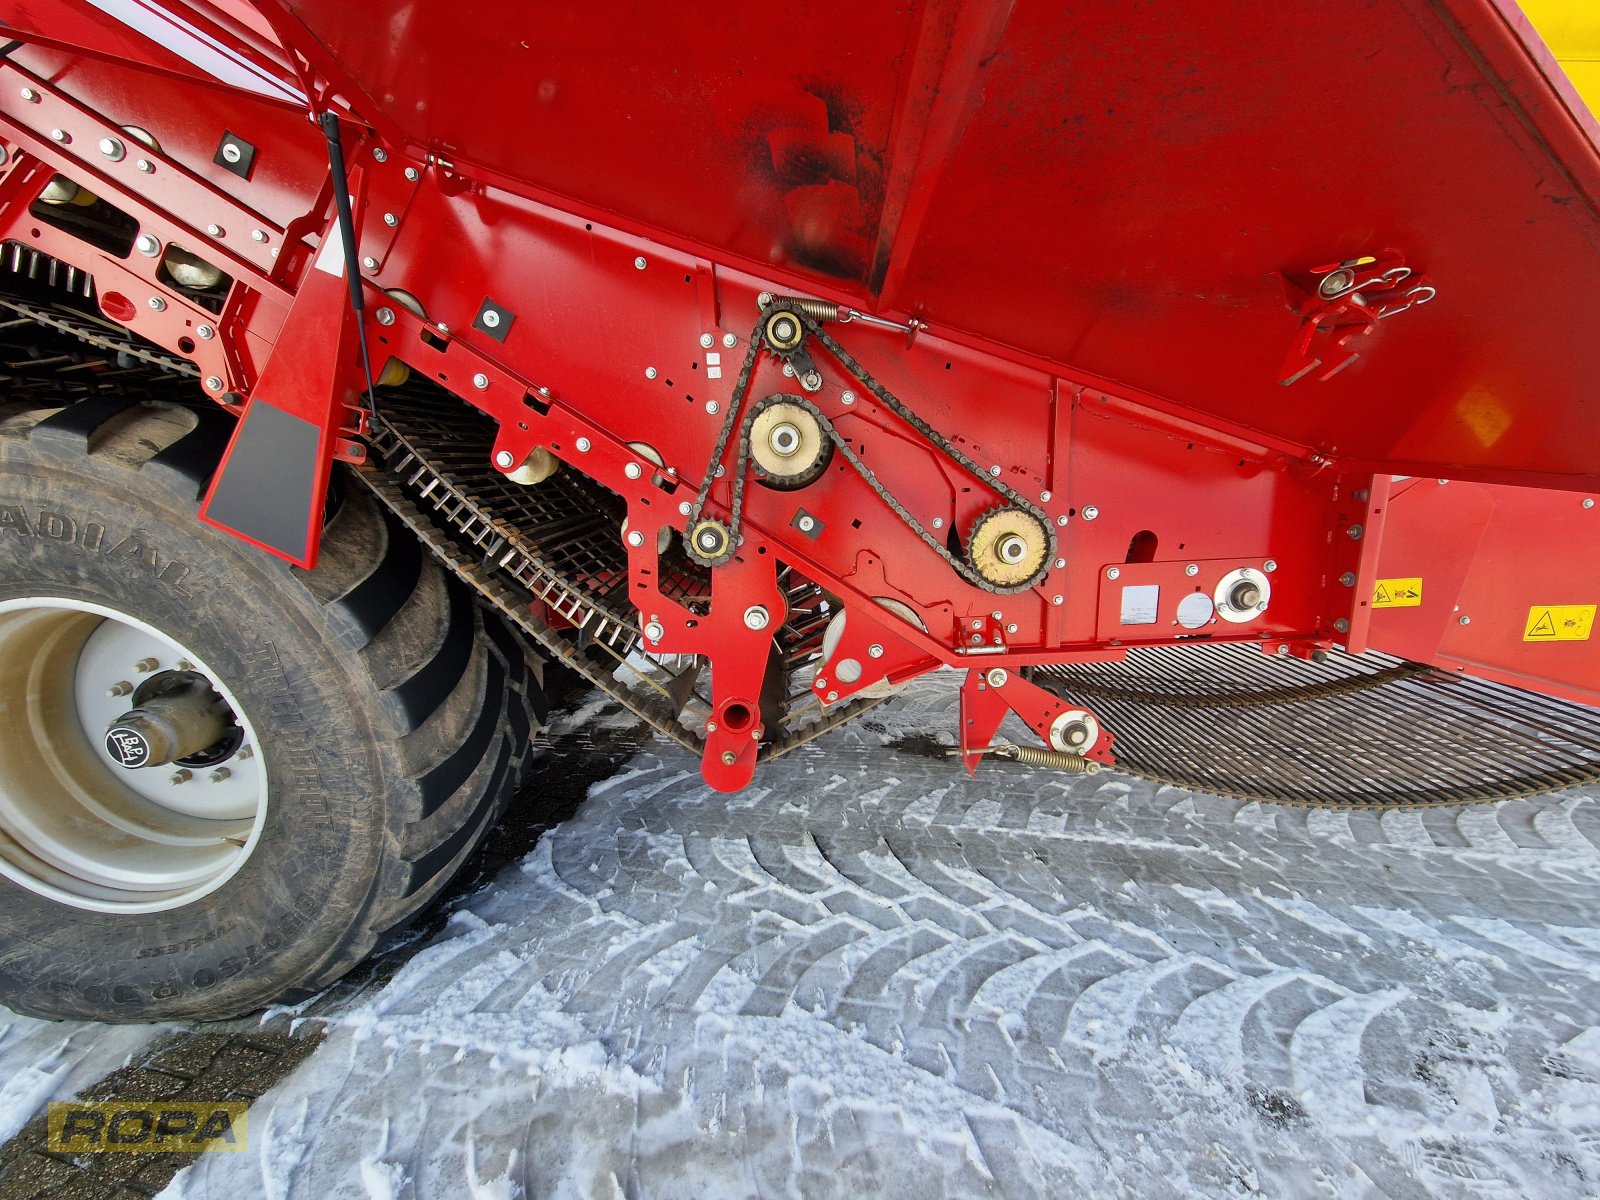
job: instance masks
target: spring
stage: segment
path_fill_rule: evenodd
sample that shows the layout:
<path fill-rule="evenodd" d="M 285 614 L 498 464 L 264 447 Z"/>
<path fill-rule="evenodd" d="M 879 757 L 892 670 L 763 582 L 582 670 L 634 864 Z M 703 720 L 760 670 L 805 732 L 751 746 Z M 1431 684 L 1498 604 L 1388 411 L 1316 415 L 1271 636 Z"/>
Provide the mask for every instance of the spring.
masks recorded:
<path fill-rule="evenodd" d="M 997 756 L 1031 766 L 1055 768 L 1073 773 L 1091 775 L 1101 771 L 1101 763 L 1080 756 L 1041 748 L 1008 745 L 993 747 L 993 753 Z"/>
<path fill-rule="evenodd" d="M 840 314 L 840 306 L 835 303 L 816 299 L 791 296 L 775 296 L 774 300 L 797 307 L 820 323 L 838 321 Z"/>

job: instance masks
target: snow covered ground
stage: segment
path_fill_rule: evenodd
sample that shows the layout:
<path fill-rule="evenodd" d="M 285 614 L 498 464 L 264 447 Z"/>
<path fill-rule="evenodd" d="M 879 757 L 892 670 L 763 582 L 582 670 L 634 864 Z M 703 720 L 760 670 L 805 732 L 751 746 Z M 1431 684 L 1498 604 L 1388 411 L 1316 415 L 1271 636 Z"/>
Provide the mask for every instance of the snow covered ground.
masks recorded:
<path fill-rule="evenodd" d="M 925 689 L 765 769 L 745 795 L 709 794 L 689 757 L 652 743 L 594 789 L 579 813 L 471 895 L 389 982 L 355 989 L 327 1013 L 328 1041 L 251 1110 L 249 1154 L 208 1155 L 175 1179 L 167 1196 L 586 1197 L 1125 1195 L 1142 1196 L 1558 1197 L 1600 1194 L 1600 791 L 1474 809 L 1350 815 L 1257 806 L 1163 789 L 1113 774 L 1078 779 L 996 763 L 967 780 L 923 734 L 951 727 L 947 696 Z M 140 1032 L 16 1024 L 0 1046 L 0 1113 L 70 1092 L 97 1038 L 106 1069 L 127 1056 Z M 27 1069 L 64 1072 L 49 1085 Z"/>

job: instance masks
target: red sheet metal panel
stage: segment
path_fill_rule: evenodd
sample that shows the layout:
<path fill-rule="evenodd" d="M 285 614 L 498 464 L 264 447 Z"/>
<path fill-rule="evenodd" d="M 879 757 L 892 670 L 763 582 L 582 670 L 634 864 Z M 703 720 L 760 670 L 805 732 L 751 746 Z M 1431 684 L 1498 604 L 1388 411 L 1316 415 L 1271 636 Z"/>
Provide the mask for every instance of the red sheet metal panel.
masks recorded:
<path fill-rule="evenodd" d="M 399 0 L 288 4 L 367 94 L 356 99 L 429 150 L 675 239 L 807 279 L 816 290 L 860 295 L 1046 361 L 1072 365 L 1282 441 L 1397 471 L 1581 487 L 1600 481 L 1600 428 L 1592 382 L 1600 377 L 1600 167 L 1590 123 L 1548 77 L 1519 13 L 1493 0 L 1346 0 L 1302 6 L 1231 0 L 1135 7 L 1030 3 L 732 6 L 710 13 L 697 4 L 461 7 Z M 1330 382 L 1278 386 L 1277 370 L 1297 326 L 1275 274 L 1395 246 L 1440 289 L 1435 303 L 1385 321 L 1354 366 Z"/>

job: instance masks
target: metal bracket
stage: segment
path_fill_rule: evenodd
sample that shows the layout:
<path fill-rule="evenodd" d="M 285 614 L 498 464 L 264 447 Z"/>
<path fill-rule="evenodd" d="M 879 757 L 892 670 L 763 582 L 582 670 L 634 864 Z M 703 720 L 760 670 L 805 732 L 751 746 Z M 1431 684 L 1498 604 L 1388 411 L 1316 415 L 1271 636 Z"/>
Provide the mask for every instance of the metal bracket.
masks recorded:
<path fill-rule="evenodd" d="M 1280 370 L 1279 382 L 1286 387 L 1316 370 L 1319 381 L 1327 381 L 1354 363 L 1361 353 L 1350 344 L 1373 333 L 1380 321 L 1432 301 L 1438 292 L 1426 275 L 1416 275 L 1399 250 L 1383 249 L 1376 255 L 1315 267 L 1294 277 L 1282 276 L 1290 307 L 1300 315 L 1301 324 Z"/>

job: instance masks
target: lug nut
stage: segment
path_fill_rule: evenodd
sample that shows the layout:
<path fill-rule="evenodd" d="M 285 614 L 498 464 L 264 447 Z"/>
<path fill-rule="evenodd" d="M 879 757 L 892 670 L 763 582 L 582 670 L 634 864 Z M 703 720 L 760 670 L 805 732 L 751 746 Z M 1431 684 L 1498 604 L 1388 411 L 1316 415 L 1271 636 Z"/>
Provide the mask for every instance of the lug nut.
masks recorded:
<path fill-rule="evenodd" d="M 119 681 L 105 690 L 108 697 L 117 698 L 129 695 L 134 691 L 133 684 L 127 681 Z"/>
<path fill-rule="evenodd" d="M 207 778 L 212 784 L 222 783 L 231 777 L 231 771 L 226 767 L 218 767 L 209 774 Z"/>
<path fill-rule="evenodd" d="M 144 674 L 152 673 L 158 669 L 159 665 L 159 661 L 153 657 L 148 657 L 141 660 L 135 664 L 133 669 L 135 673 Z"/>
<path fill-rule="evenodd" d="M 193 777 L 192 772 L 185 768 L 180 768 L 170 776 L 170 783 L 174 785 L 180 785 L 190 781 Z"/>

